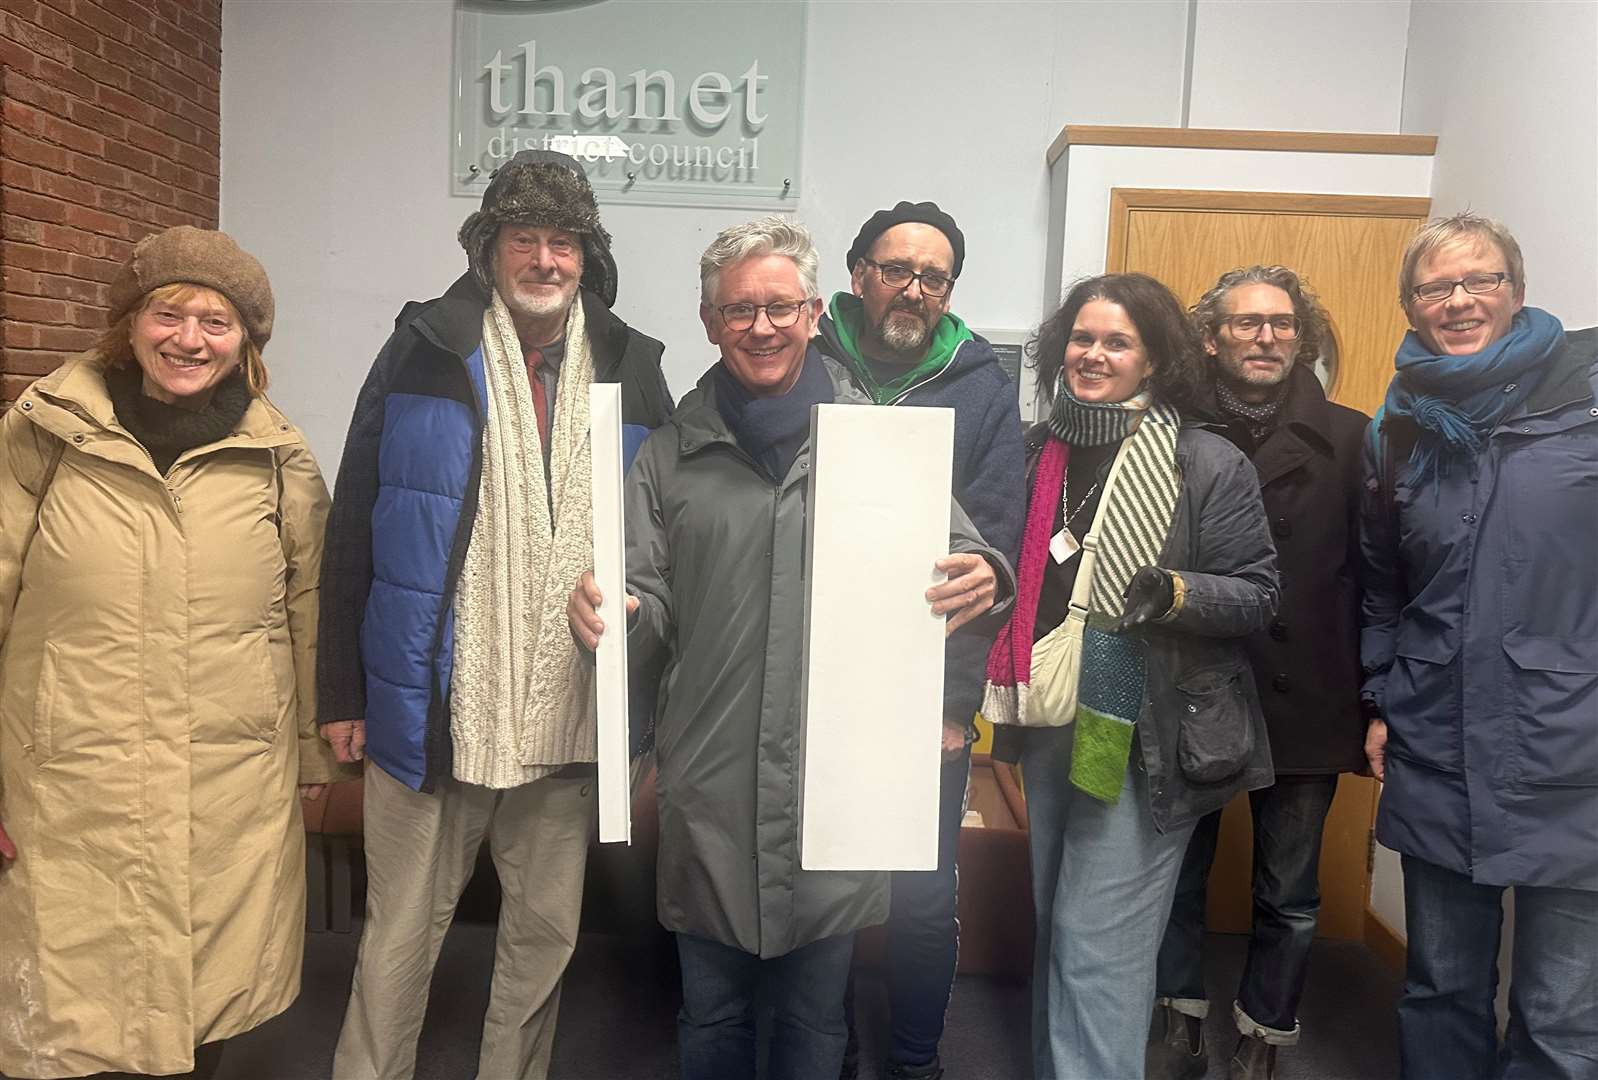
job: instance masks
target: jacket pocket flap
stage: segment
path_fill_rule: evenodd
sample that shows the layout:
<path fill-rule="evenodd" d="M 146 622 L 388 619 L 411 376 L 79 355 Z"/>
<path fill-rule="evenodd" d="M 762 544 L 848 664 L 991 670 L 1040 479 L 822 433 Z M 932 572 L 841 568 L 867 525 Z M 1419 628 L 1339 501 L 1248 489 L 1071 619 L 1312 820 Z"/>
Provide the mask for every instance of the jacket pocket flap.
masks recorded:
<path fill-rule="evenodd" d="M 1176 688 L 1183 693 L 1189 695 L 1201 695 L 1212 694 L 1227 687 L 1241 678 L 1242 665 L 1239 661 L 1199 668 L 1185 673 L 1176 681 Z"/>
<path fill-rule="evenodd" d="M 1587 639 L 1528 635 L 1512 630 L 1503 638 L 1503 648 L 1515 664 L 1522 669 L 1584 674 L 1598 674 L 1598 639 Z"/>

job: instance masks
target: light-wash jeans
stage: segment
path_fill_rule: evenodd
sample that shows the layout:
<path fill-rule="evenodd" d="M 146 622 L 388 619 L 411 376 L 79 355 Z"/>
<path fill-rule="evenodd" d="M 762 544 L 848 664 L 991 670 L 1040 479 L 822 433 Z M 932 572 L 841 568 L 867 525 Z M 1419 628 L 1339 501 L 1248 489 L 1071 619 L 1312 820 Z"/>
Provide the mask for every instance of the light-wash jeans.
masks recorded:
<path fill-rule="evenodd" d="M 1145 1046 L 1154 995 L 1157 953 L 1172 904 L 1177 877 L 1194 824 L 1161 834 L 1150 815 L 1147 776 L 1140 768 L 1136 746 L 1118 802 L 1109 806 L 1072 787 L 1069 777 L 1075 725 L 1029 731 L 1021 760 L 1028 808 L 1036 935 L 1033 981 L 1032 1038 L 1035 1080 L 1143 1080 Z"/>

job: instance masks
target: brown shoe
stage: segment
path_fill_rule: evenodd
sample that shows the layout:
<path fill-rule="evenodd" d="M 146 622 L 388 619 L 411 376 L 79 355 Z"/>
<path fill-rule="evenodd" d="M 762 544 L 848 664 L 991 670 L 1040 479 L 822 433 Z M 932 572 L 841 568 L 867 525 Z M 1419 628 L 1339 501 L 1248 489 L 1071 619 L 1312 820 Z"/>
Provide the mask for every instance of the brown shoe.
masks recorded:
<path fill-rule="evenodd" d="M 1229 1080 L 1274 1080 L 1276 1073 L 1276 1061 L 1277 1047 L 1245 1034 L 1241 1038 L 1229 1064 Z"/>
<path fill-rule="evenodd" d="M 1183 1014 L 1168 1005 L 1158 1005 L 1155 1009 L 1150 1038 L 1145 1055 L 1145 1080 L 1202 1080 L 1208 1070 L 1207 1052 L 1203 1042 L 1203 1023 L 1197 1018 Z"/>

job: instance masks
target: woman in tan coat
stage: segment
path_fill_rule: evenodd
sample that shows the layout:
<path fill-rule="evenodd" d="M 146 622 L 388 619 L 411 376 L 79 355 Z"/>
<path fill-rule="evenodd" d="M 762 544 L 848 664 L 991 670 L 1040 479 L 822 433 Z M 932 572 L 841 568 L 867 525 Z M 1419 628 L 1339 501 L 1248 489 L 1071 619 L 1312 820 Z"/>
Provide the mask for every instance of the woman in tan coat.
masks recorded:
<path fill-rule="evenodd" d="M 271 333 L 273 303 L 265 271 L 224 234 L 180 226 L 143 240 L 111 287 L 111 327 L 99 347 L 32 385 L 0 422 L 0 1073 L 15 1078 L 75 1077 L 114 1069 L 152 1075 L 214 1072 L 222 1040 L 253 1028 L 288 1007 L 299 989 L 304 924 L 304 840 L 298 800 L 339 776 L 313 724 L 317 586 L 328 494 L 301 433 L 261 395 L 267 379 L 259 352 Z"/>

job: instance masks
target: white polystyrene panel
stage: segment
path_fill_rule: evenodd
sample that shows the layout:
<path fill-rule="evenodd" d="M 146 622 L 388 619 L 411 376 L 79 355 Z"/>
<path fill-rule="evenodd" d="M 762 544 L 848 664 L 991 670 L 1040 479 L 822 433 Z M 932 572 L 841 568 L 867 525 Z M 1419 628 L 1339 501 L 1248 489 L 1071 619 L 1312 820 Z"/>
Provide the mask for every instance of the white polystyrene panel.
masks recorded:
<path fill-rule="evenodd" d="M 814 408 L 807 548 L 807 592 L 802 734 L 801 863 L 806 870 L 930 870 L 936 867 L 944 658 L 944 619 L 933 614 L 923 593 L 940 578 L 933 564 L 947 552 L 952 468 L 953 410 L 822 405 Z"/>
<path fill-rule="evenodd" d="M 630 842 L 630 786 L 625 587 L 621 386 L 615 383 L 594 383 L 590 388 L 590 426 L 595 580 L 604 598 L 601 607 L 608 626 L 596 650 L 595 705 L 597 716 L 599 826 L 600 842 Z"/>

